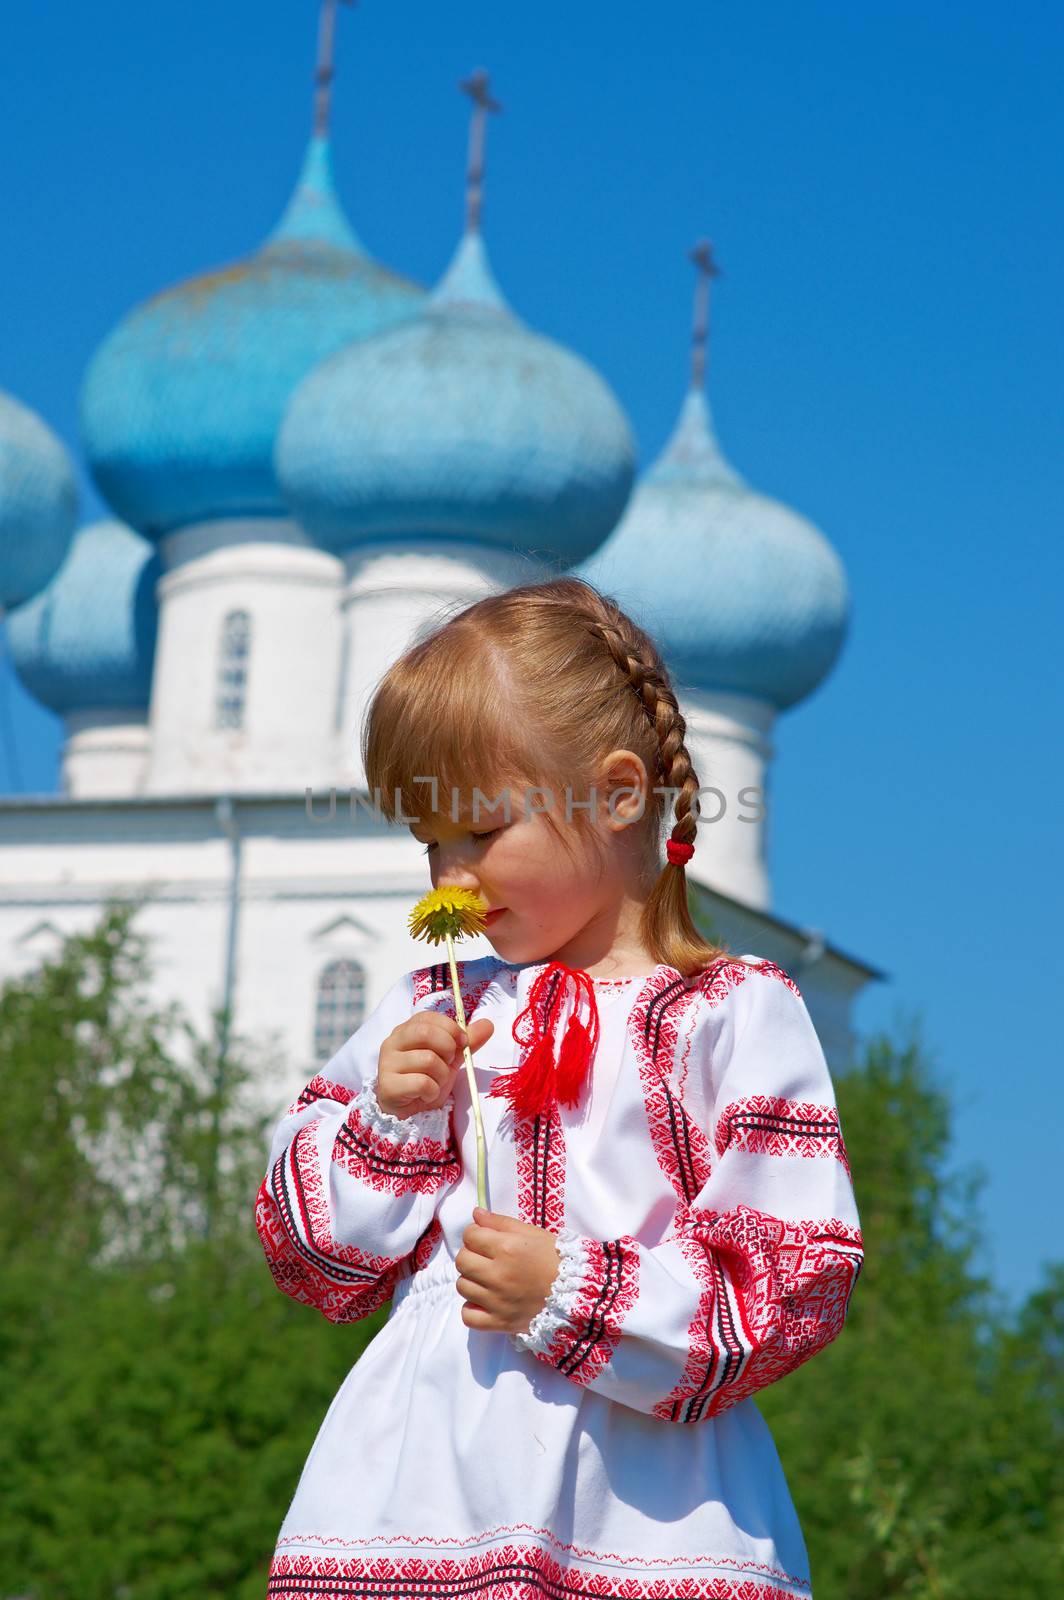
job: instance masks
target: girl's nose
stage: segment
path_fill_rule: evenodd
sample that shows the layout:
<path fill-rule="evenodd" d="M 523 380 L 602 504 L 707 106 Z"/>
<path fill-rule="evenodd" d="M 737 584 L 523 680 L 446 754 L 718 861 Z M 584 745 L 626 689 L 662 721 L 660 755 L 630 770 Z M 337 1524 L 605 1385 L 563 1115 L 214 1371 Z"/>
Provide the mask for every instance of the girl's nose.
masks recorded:
<path fill-rule="evenodd" d="M 475 874 L 458 870 L 448 870 L 440 873 L 436 887 L 444 889 L 453 888 L 479 892 L 479 883 Z"/>

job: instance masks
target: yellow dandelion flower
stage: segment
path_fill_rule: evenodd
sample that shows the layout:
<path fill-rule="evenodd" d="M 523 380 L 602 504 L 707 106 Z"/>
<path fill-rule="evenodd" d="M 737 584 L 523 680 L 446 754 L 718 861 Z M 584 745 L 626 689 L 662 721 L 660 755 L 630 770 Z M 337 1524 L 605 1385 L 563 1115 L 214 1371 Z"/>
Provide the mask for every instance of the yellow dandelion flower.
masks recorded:
<path fill-rule="evenodd" d="M 462 1030 L 466 1032 L 466 1017 L 454 949 L 454 939 L 482 933 L 486 930 L 487 904 L 473 891 L 454 888 L 431 889 L 416 904 L 409 916 L 409 928 L 413 937 L 437 944 L 446 943 L 456 1018 Z M 463 1049 L 476 1135 L 476 1180 L 478 1205 L 488 1209 L 486 1186 L 486 1144 L 480 1103 L 472 1057 L 467 1036 Z"/>
<path fill-rule="evenodd" d="M 485 931 L 487 906 L 480 896 L 473 891 L 454 888 L 441 888 L 428 891 L 411 911 L 409 918 L 409 928 L 413 937 L 439 944 L 449 937 L 453 939 L 479 934 Z"/>

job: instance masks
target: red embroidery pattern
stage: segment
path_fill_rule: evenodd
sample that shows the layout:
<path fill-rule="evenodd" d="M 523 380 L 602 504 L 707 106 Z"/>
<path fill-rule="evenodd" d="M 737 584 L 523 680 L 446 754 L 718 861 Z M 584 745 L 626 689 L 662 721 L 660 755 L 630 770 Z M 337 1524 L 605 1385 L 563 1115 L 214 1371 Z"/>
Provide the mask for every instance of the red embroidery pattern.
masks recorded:
<path fill-rule="evenodd" d="M 621 1335 L 624 1317 L 639 1296 L 639 1257 L 637 1242 L 627 1235 L 617 1239 L 601 1241 L 588 1238 L 584 1240 L 591 1276 L 578 1290 L 575 1302 L 566 1312 L 570 1325 L 563 1324 L 557 1328 L 547 1350 L 534 1352 L 540 1360 L 556 1368 L 579 1385 L 589 1384 L 609 1361 Z"/>
<path fill-rule="evenodd" d="M 391 1297 L 400 1262 L 358 1251 L 356 1247 L 333 1245 L 328 1235 L 327 1214 L 324 1234 L 313 1235 L 313 1227 L 321 1228 L 320 1204 L 314 1203 L 317 1216 L 314 1224 L 296 1173 L 286 1165 L 290 1152 L 280 1157 L 269 1176 L 260 1184 L 255 1203 L 255 1223 L 272 1277 L 280 1290 L 298 1302 L 319 1310 L 328 1320 L 339 1323 L 360 1320 Z M 301 1219 L 309 1237 L 302 1237 L 297 1217 Z"/>
<path fill-rule="evenodd" d="M 416 970 L 413 974 L 413 1002 L 416 1007 L 428 994 L 450 994 L 450 984 L 449 965 L 445 963 L 437 963 Z M 466 963 L 458 960 L 459 985 L 465 1002 L 464 970 Z M 453 1014 L 453 994 L 451 1015 Z"/>
<path fill-rule="evenodd" d="M 698 974 L 694 989 L 675 969 L 662 964 L 638 997 L 628 1024 L 636 1054 L 652 1143 L 661 1169 L 684 1205 L 692 1205 L 711 1175 L 713 1162 L 710 1140 L 684 1107 L 681 1096 L 670 1085 L 686 1009 L 704 999 L 714 1007 L 755 970 L 781 979 L 797 994 L 795 985 L 783 969 L 768 961 L 753 964 L 725 958 Z"/>
<path fill-rule="evenodd" d="M 446 1142 L 424 1136 L 400 1144 L 362 1118 L 359 1106 L 353 1105 L 344 1124 L 338 1129 L 331 1157 L 351 1176 L 377 1190 L 399 1195 L 413 1193 L 434 1193 L 446 1185 L 457 1181 L 461 1173 L 460 1155 L 453 1134 L 453 1122 L 449 1122 Z"/>
<path fill-rule="evenodd" d="M 430 994 L 436 1003 L 423 1009 L 431 1009 L 456 1019 L 456 1015 L 449 964 L 439 963 L 413 972 L 413 1002 L 416 1008 Z M 468 969 L 472 962 L 456 961 L 458 981 L 467 1022 L 471 1021 L 484 993 L 494 978 L 494 972 L 490 971 L 480 980 L 468 987 Z"/>
<path fill-rule="evenodd" d="M 653 1411 L 667 1420 L 694 1422 L 717 1414 L 799 1366 L 839 1335 L 862 1261 L 861 1230 L 836 1221 L 786 1222 L 743 1204 L 725 1213 L 691 1211 L 678 1242 L 694 1272 L 707 1286 L 689 1330 L 689 1355 L 680 1383 Z"/>
<path fill-rule="evenodd" d="M 333 1240 L 330 1196 L 322 1176 L 318 1145 L 321 1125 L 316 1118 L 299 1128 L 260 1186 L 255 1203 L 255 1223 L 273 1278 L 281 1291 L 338 1323 L 360 1320 L 390 1298 L 405 1259 L 373 1254 Z M 365 1125 L 354 1107 L 336 1135 L 331 1155 L 352 1176 L 396 1193 L 433 1191 L 454 1179 L 461 1168 L 452 1130 L 448 1145 L 424 1138 L 401 1147 Z M 325 1096 L 344 1106 L 354 1100 L 353 1092 L 318 1075 L 309 1082 L 293 1109 Z M 418 1266 L 428 1258 L 440 1229 L 435 1217 L 410 1256 Z"/>
<path fill-rule="evenodd" d="M 674 1238 L 695 1279 L 705 1285 L 688 1330 L 686 1363 L 679 1382 L 653 1409 L 652 1413 L 664 1420 L 681 1423 L 696 1423 L 706 1414 L 704 1400 L 715 1377 L 723 1377 L 722 1363 L 725 1369 L 741 1359 L 742 1349 L 727 1316 L 727 1302 L 722 1326 L 717 1333 L 718 1344 L 712 1343 L 711 1322 L 722 1286 L 722 1276 L 717 1265 L 701 1243 L 681 1228 Z M 684 1214 L 685 1219 L 690 1216 L 689 1208 Z"/>
<path fill-rule="evenodd" d="M 849 1174 L 850 1169 L 836 1107 L 767 1096 L 750 1096 L 728 1104 L 718 1118 L 715 1143 L 719 1157 L 729 1147 L 750 1153 L 776 1156 L 797 1155 L 804 1157 L 836 1156 Z"/>
<path fill-rule="evenodd" d="M 487 1537 L 498 1542 L 504 1535 L 532 1535 L 548 1541 L 553 1551 L 564 1552 L 576 1559 L 658 1571 L 704 1563 L 740 1574 L 773 1580 L 797 1589 L 804 1596 L 808 1590 L 809 1580 L 767 1563 L 718 1554 L 658 1556 L 653 1558 L 602 1551 L 588 1546 L 561 1540 L 553 1529 L 524 1522 L 495 1525 L 463 1537 L 415 1534 L 389 1535 L 373 1532 L 372 1541 L 374 1548 L 392 1545 L 408 1547 L 429 1547 L 435 1552 L 460 1550 L 463 1546 L 483 1545 Z M 289 1546 L 313 1545 L 332 1548 L 356 1547 L 365 1552 L 367 1539 L 309 1533 L 291 1532 L 278 1538 L 277 1551 Z"/>
<path fill-rule="evenodd" d="M 330 1099 L 341 1105 L 349 1103 L 355 1093 L 351 1089 L 327 1079 L 321 1074 L 316 1074 L 304 1087 L 285 1113 L 286 1117 L 296 1115 L 308 1105 L 321 1098 Z"/>
<path fill-rule="evenodd" d="M 639 995 L 629 1017 L 629 1033 L 636 1054 L 651 1139 L 660 1167 L 685 1205 L 692 1203 L 710 1176 L 711 1160 L 709 1139 L 685 1109 L 678 1095 L 673 1092 L 669 1082 L 675 1057 L 680 1019 L 688 1006 L 699 1004 L 698 991 L 690 989 L 678 971 L 664 966 Z"/>
<path fill-rule="evenodd" d="M 443 1237 L 443 1229 L 438 1217 L 434 1215 L 419 1239 L 409 1258 L 410 1275 L 421 1269 L 435 1255 L 437 1246 Z"/>
<path fill-rule="evenodd" d="M 767 959 L 756 962 L 743 962 L 736 959 L 723 958 L 703 971 L 698 979 L 701 992 L 712 1005 L 719 1004 L 731 990 L 747 979 L 753 971 L 759 971 L 774 977 L 785 983 L 797 997 L 801 998 L 798 987 L 784 969 Z"/>
<path fill-rule="evenodd" d="M 561 1229 L 565 1222 L 566 1145 L 561 1109 L 555 1100 L 547 1112 L 531 1115 L 507 1108 L 503 1115 L 511 1118 L 515 1153 L 517 1208 L 519 1218 L 532 1225 L 553 1230 Z"/>
<path fill-rule="evenodd" d="M 861 1259 L 860 1234 L 837 1223 L 786 1224 L 765 1216 L 766 1229 L 779 1233 L 775 1256 L 763 1239 L 755 1270 L 725 1226 L 714 1235 L 693 1203 L 711 1177 L 713 1162 L 709 1141 L 669 1085 L 689 990 L 675 969 L 663 968 L 663 976 L 633 1009 L 631 1025 L 652 1141 L 660 1166 L 681 1199 L 672 1234 L 695 1278 L 704 1286 L 688 1334 L 688 1355 L 681 1380 L 652 1413 L 669 1421 L 695 1422 L 724 1409 L 798 1365 L 838 1334 Z M 717 1123 L 716 1156 L 732 1143 L 747 1149 L 799 1150 L 804 1154 L 837 1154 L 849 1171 L 836 1110 L 767 1097 L 752 1097 L 729 1105 Z M 778 979 L 801 997 L 789 974 L 770 960 L 754 964 L 725 958 L 698 974 L 696 994 L 715 1007 L 755 970 Z M 833 1253 L 828 1237 L 833 1229 L 842 1249 Z M 741 1206 L 736 1214 L 763 1215 Z"/>
<path fill-rule="evenodd" d="M 458 1597 L 474 1595 L 480 1600 L 600 1600 L 619 1596 L 626 1600 L 794 1600 L 809 1595 L 808 1585 L 787 1589 L 755 1579 L 714 1576 L 667 1579 L 635 1577 L 624 1573 L 595 1572 L 567 1569 L 551 1554 L 534 1545 L 510 1543 L 460 1559 L 432 1555 L 397 1557 L 372 1555 L 350 1557 L 301 1554 L 275 1554 L 266 1591 L 270 1600 L 394 1600 L 398 1594 L 423 1597 Z"/>
<path fill-rule="evenodd" d="M 518 1216 L 524 1221 L 538 1227 L 554 1230 L 561 1228 L 565 1220 L 565 1137 L 559 1109 L 555 1102 L 548 1114 L 533 1116 L 507 1111 L 504 1115 L 512 1117 L 515 1153 Z"/>

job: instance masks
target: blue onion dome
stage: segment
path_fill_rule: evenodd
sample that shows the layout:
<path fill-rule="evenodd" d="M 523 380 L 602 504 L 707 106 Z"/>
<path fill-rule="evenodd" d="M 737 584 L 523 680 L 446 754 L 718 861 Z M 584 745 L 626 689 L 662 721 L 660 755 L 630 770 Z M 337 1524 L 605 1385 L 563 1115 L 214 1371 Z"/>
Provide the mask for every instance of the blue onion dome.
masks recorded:
<path fill-rule="evenodd" d="M 750 489 L 720 454 L 704 393 L 689 392 L 671 441 L 637 487 L 626 514 L 606 543 L 576 573 L 612 596 L 654 635 L 679 686 L 731 691 L 766 699 L 782 711 L 809 695 L 828 674 L 841 649 L 848 618 L 848 590 L 844 569 L 832 546 L 811 523 L 775 499 Z"/>
<path fill-rule="evenodd" d="M 679 687 L 736 692 L 764 699 L 781 711 L 807 697 L 827 675 L 838 656 L 848 625 L 849 595 L 844 569 L 834 549 L 814 525 L 780 502 L 749 487 L 721 453 L 703 386 L 705 323 L 696 315 L 695 375 L 675 429 L 662 454 L 641 479 L 623 519 L 602 547 L 576 570 L 578 575 L 610 595 L 654 636 Z"/>
<path fill-rule="evenodd" d="M 593 549 L 613 526 L 628 500 L 634 473 L 634 444 L 629 424 L 612 391 L 583 359 L 525 326 L 509 309 L 492 274 L 480 233 L 466 232 L 449 270 L 419 316 L 399 328 L 336 353 L 303 380 L 293 397 L 277 440 L 277 477 L 295 515 L 318 543 L 339 554 L 367 541 L 438 537 L 541 552 L 569 563 Z"/>
<path fill-rule="evenodd" d="M 146 534 L 157 537 L 190 523 L 226 517 L 286 515 L 272 467 L 275 438 L 288 399 L 301 377 L 336 349 L 401 322 L 421 305 L 425 291 L 371 259 L 345 219 L 333 186 L 328 138 L 319 132 L 311 139 L 298 184 L 285 212 L 263 246 L 247 258 L 159 293 L 129 313 L 96 351 L 85 376 L 81 398 L 81 422 L 86 452 L 100 490 L 119 515 Z"/>
<path fill-rule="evenodd" d="M 77 513 L 77 492 L 72 462 L 63 444 L 36 413 L 7 393 L 0 390 L 0 610 L 20 604 L 43 588 L 55 573 L 69 548 Z"/>
<path fill-rule="evenodd" d="M 143 711 L 149 703 L 157 621 L 155 587 L 159 574 L 159 558 L 148 541 L 119 521 L 103 520 L 81 528 L 75 535 L 65 562 L 44 590 L 9 614 L 8 623 L 9 650 L 17 673 L 29 692 L 39 701 L 59 713 L 108 707 Z"/>

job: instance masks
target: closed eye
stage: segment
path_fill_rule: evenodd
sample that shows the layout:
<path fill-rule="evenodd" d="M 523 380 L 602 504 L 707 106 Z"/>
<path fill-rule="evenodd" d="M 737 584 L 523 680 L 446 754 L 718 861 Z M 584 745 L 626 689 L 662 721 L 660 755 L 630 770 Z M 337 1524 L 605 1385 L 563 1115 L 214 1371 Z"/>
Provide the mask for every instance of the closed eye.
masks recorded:
<path fill-rule="evenodd" d="M 470 833 L 469 837 L 474 840 L 479 841 L 485 841 L 504 831 L 503 827 L 499 827 L 482 833 Z M 435 847 L 436 841 L 432 841 L 423 848 L 423 853 L 427 854 Z"/>

